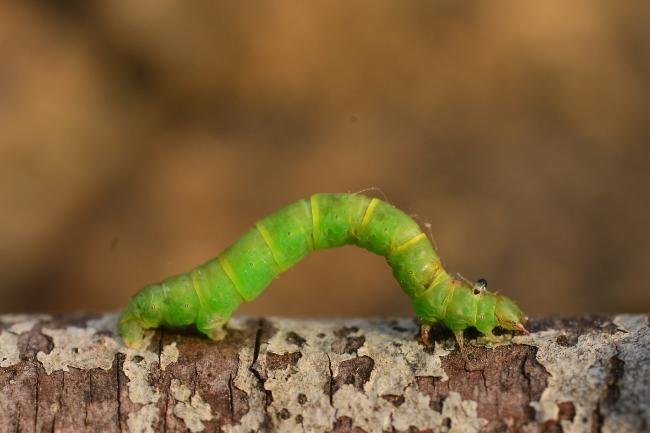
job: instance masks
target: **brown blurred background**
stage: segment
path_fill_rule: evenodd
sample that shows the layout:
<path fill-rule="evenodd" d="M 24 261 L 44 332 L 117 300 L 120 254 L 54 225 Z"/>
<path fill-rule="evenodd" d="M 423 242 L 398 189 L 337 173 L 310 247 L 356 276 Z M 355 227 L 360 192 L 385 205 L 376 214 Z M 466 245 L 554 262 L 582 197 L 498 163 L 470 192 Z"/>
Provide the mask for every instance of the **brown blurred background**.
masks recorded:
<path fill-rule="evenodd" d="M 0 3 L 0 312 L 34 311 L 59 312 L 117 309 L 143 284 L 188 269 L 217 254 L 265 214 L 313 192 L 357 191 L 370 187 L 380 187 L 392 203 L 430 224 L 446 267 L 472 279 L 487 277 L 491 288 L 513 296 L 530 313 L 558 313 L 650 310 L 650 121 L 650 2 L 388 1 L 283 2 L 73 1 Z M 260 298 L 242 308 L 244 313 L 284 315 L 408 315 L 411 309 L 382 258 L 351 247 L 314 254 L 278 279 Z"/>

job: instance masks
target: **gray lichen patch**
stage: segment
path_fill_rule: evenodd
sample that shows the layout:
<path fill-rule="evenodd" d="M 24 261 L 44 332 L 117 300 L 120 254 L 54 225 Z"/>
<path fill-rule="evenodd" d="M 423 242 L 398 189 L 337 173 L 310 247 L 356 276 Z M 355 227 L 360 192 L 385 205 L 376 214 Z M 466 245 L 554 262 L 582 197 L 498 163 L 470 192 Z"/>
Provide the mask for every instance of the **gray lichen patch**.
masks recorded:
<path fill-rule="evenodd" d="M 31 331 L 36 324 L 39 323 L 39 320 L 33 320 L 29 321 L 21 322 L 11 325 L 8 330 L 13 333 L 20 335 Z"/>
<path fill-rule="evenodd" d="M 0 317 L 0 322 L 4 324 L 12 325 L 22 323 L 34 323 L 43 322 L 51 320 L 51 316 L 46 314 L 2 314 Z"/>
<path fill-rule="evenodd" d="M 141 404 L 156 403 L 160 396 L 159 390 L 149 383 L 149 373 L 152 368 L 158 365 L 158 354 L 147 349 L 133 349 L 125 347 L 121 347 L 119 351 L 125 355 L 123 366 L 123 370 L 129 381 L 128 383 L 129 397 L 132 402 Z M 142 346 L 149 346 L 148 342 Z"/>
<path fill-rule="evenodd" d="M 156 430 L 152 427 L 159 421 L 158 409 L 155 404 L 148 404 L 143 406 L 139 410 L 129 414 L 127 420 L 127 426 L 129 430 L 129 433 L 155 433 Z"/>
<path fill-rule="evenodd" d="M 160 355 L 160 367 L 162 371 L 165 371 L 168 366 L 178 361 L 179 353 L 176 342 L 173 342 L 164 346 L 162 351 Z"/>
<path fill-rule="evenodd" d="M 4 315 L 0 315 L 0 324 L 7 328 L 8 331 L 18 335 L 30 332 L 36 324 L 50 320 L 51 316 L 43 314 L 32 315 L 22 314 L 6 314 Z"/>
<path fill-rule="evenodd" d="M 453 433 L 460 433 L 479 432 L 488 422 L 477 415 L 477 403 L 470 400 L 462 400 L 460 394 L 452 391 L 445 399 L 440 412 L 430 409 L 430 398 L 419 392 L 415 386 L 410 386 L 403 391 L 404 402 L 397 407 L 385 399 L 381 400 L 372 395 L 368 395 L 354 391 L 348 384 L 335 394 L 334 401 L 334 407 L 341 407 L 336 416 L 346 416 L 355 420 L 354 425 L 368 432 L 379 431 L 391 431 L 393 428 L 398 431 L 409 431 L 412 427 L 420 430 L 431 429 Z"/>
<path fill-rule="evenodd" d="M 173 397 L 178 401 L 174 407 L 174 415 L 183 420 L 188 429 L 194 433 L 202 431 L 205 427 L 202 421 L 211 421 L 213 417 L 210 406 L 206 403 L 198 393 L 192 395 L 191 390 L 177 379 L 172 379 L 170 387 Z"/>
<path fill-rule="evenodd" d="M 118 335 L 117 326 L 119 318 L 119 312 L 113 312 L 115 313 L 104 314 L 95 319 L 88 320 L 85 327 L 94 329 L 98 332 L 109 332 L 116 336 Z"/>
<path fill-rule="evenodd" d="M 537 359 L 550 373 L 548 384 L 539 401 L 530 404 L 536 411 L 536 421 L 541 422 L 554 421 L 559 423 L 565 433 L 587 432 L 597 430 L 605 432 L 636 432 L 641 430 L 640 420 L 650 418 L 647 401 L 650 401 L 650 362 L 647 349 L 650 345 L 650 335 L 647 316 L 618 316 L 614 321 L 620 328 L 619 332 L 612 333 L 606 330 L 594 330 L 577 336 L 572 344 L 564 344 L 566 333 L 562 330 L 548 330 L 526 336 L 515 337 L 514 342 L 538 347 Z M 601 419 L 609 407 L 615 404 L 625 406 L 629 412 L 636 412 L 641 416 L 627 417 L 619 408 L 616 412 L 622 416 L 608 416 L 601 426 Z M 613 376 L 611 362 L 618 358 L 625 367 L 625 372 L 619 377 Z M 608 394 L 614 386 L 618 387 L 617 380 L 626 381 L 625 394 L 616 393 L 615 402 Z M 560 407 L 568 402 L 572 403 L 574 414 L 570 419 L 560 416 Z M 630 424 L 631 419 L 638 420 Z"/>
<path fill-rule="evenodd" d="M 30 332 L 35 325 L 43 321 L 49 320 L 51 316 L 45 315 L 6 314 L 0 316 L 0 328 L 5 327 L 8 329 L 0 331 L 0 367 L 9 367 L 20 363 L 20 351 L 18 345 L 18 336 Z"/>
<path fill-rule="evenodd" d="M 271 395 L 269 399 L 250 399 L 250 413 L 267 413 L 266 419 L 246 415 L 238 425 L 229 427 L 226 431 L 247 431 L 259 429 L 267 421 L 273 431 L 292 432 L 299 428 L 305 431 L 324 432 L 332 430 L 337 419 L 347 417 L 353 420 L 353 427 L 358 427 L 368 432 L 396 429 L 407 430 L 411 427 L 422 429 L 435 427 L 447 432 L 450 419 L 453 432 L 476 432 L 488 422 L 476 416 L 476 402 L 462 401 L 459 394 L 451 392 L 445 400 L 441 411 L 432 410 L 429 397 L 418 390 L 416 377 L 421 376 L 435 377 L 442 381 L 448 379 L 440 360 L 449 352 L 440 345 L 430 354 L 413 337 L 418 331 L 413 321 L 407 319 L 390 322 L 361 320 L 329 321 L 312 321 L 280 319 L 270 319 L 268 325 L 277 331 L 270 339 L 260 345 L 257 361 L 253 366 L 258 376 L 241 365 L 236 381 L 238 387 L 253 396 L 261 387 Z M 382 396 L 393 395 L 401 402 L 397 405 Z M 251 355 L 243 351 L 239 353 L 242 360 Z M 293 362 L 275 362 L 285 358 Z M 267 365 L 271 359 L 274 365 Z"/>
<path fill-rule="evenodd" d="M 0 334 L 0 367 L 9 367 L 17 364 L 20 362 L 18 344 L 18 337 L 14 334 L 3 330 Z"/>
<path fill-rule="evenodd" d="M 101 368 L 105 370 L 111 369 L 115 355 L 120 348 L 117 342 L 109 337 L 96 334 L 95 329 L 69 327 L 64 329 L 51 329 L 45 328 L 40 332 L 52 338 L 53 348 L 50 353 L 38 352 L 37 357 L 48 374 L 58 370 L 69 371 L 69 367 L 84 369 Z"/>
<path fill-rule="evenodd" d="M 151 433 L 155 431 L 153 426 L 159 421 L 159 410 L 156 404 L 161 396 L 158 388 L 150 383 L 150 372 L 159 364 L 159 358 L 157 353 L 148 349 L 151 344 L 152 333 L 147 332 L 142 345 L 137 348 L 120 347 L 119 352 L 125 355 L 122 369 L 128 380 L 127 386 L 129 399 L 134 403 L 144 405 L 129 415 L 127 424 L 131 433 Z M 103 327 L 101 323 L 96 323 L 95 326 L 109 330 L 113 326 L 109 320 Z"/>
<path fill-rule="evenodd" d="M 251 317 L 237 315 L 230 318 L 225 327 L 229 330 L 242 331 L 247 329 L 251 320 Z"/>

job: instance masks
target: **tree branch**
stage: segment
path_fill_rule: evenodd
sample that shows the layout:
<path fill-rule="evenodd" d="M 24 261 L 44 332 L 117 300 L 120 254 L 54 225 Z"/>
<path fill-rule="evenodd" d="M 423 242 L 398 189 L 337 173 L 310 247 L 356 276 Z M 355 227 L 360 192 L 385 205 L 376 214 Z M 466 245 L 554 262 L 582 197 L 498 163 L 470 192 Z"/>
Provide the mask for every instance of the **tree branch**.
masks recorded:
<path fill-rule="evenodd" d="M 449 332 L 434 331 L 435 344 L 427 349 L 418 341 L 418 327 L 412 319 L 380 320 L 348 320 L 232 319 L 226 340 L 214 344 L 190 329 L 151 332 L 148 349 L 136 350 L 123 347 L 115 331 L 116 315 L 74 316 L 59 317 L 12 315 L 0 316 L 0 433 L 45 431 L 94 432 L 212 431 L 235 432 L 264 431 L 347 432 L 448 432 L 641 432 L 650 430 L 650 329 L 646 315 L 592 316 L 533 319 L 529 324 L 530 336 L 503 336 L 503 344 L 486 347 L 476 335 L 467 334 L 466 354 L 459 353 Z"/>

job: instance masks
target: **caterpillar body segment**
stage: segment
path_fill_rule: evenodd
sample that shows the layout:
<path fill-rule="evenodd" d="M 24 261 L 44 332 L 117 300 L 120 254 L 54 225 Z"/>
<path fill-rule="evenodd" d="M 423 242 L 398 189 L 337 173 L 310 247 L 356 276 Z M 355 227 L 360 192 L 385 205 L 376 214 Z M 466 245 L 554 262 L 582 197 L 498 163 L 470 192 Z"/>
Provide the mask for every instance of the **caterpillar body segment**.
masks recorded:
<path fill-rule="evenodd" d="M 453 331 L 462 347 L 462 330 L 472 326 L 491 339 L 494 327 L 523 331 L 524 315 L 511 299 L 487 291 L 484 279 L 474 286 L 462 279 L 450 276 L 444 269 L 430 241 L 413 219 L 387 202 L 357 194 L 314 194 L 310 198 L 297 201 L 260 220 L 237 241 L 223 251 L 219 256 L 200 265 L 189 272 L 170 277 L 159 283 L 146 286 L 137 293 L 123 310 L 119 323 L 120 332 L 127 345 L 136 346 L 143 340 L 143 330 L 163 326 L 184 326 L 194 324 L 200 332 L 215 340 L 221 339 L 225 334 L 223 327 L 240 304 L 254 299 L 282 272 L 294 265 L 312 251 L 352 244 L 385 257 L 402 289 L 410 298 L 416 315 L 423 325 L 422 332 L 423 340 L 427 341 L 429 325 L 441 323 Z"/>

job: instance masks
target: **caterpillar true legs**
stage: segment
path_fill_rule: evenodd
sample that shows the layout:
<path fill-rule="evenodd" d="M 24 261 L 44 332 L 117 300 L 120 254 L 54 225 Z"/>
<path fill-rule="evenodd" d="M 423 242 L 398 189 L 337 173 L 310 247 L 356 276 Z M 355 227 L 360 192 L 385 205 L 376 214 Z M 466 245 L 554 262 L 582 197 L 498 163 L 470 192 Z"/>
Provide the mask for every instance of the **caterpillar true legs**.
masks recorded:
<path fill-rule="evenodd" d="M 217 257 L 185 273 L 168 278 L 159 283 L 146 286 L 133 297 L 123 311 L 119 321 L 119 329 L 125 343 L 133 347 L 142 341 L 144 330 L 164 325 L 174 327 L 195 324 L 198 330 L 214 340 L 221 340 L 225 334 L 223 327 L 239 305 L 257 297 L 272 280 L 312 251 L 353 244 L 385 257 L 402 289 L 410 298 L 417 317 L 423 325 L 422 337 L 428 341 L 428 329 L 432 324 L 441 323 L 453 331 L 462 347 L 462 330 L 472 326 L 489 338 L 493 338 L 492 331 L 496 326 L 509 330 L 524 331 L 524 314 L 510 298 L 487 291 L 483 284 L 474 286 L 462 279 L 450 276 L 444 269 L 429 240 L 412 218 L 385 201 L 358 194 L 314 194 L 310 198 L 297 201 L 260 220 L 246 233 Z"/>

